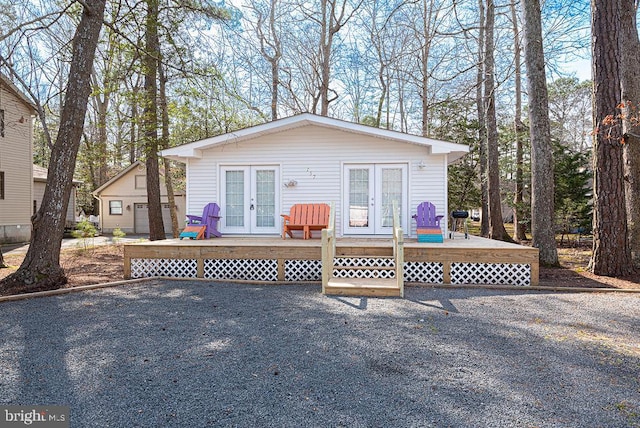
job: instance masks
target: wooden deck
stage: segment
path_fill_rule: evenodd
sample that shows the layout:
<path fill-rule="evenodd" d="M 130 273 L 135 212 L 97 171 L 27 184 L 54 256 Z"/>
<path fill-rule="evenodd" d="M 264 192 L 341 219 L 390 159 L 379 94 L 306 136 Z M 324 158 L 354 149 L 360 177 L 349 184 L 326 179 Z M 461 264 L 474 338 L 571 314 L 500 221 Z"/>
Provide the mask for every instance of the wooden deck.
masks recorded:
<path fill-rule="evenodd" d="M 153 276 L 209 278 L 219 280 L 238 280 L 252 282 L 312 282 L 321 281 L 322 248 L 321 239 L 283 239 L 274 236 L 264 237 L 225 237 L 206 240 L 184 240 L 174 239 L 126 244 L 124 254 L 125 278 L 136 278 Z M 539 276 L 538 249 L 471 236 L 466 240 L 460 235 L 452 239 L 445 239 L 444 243 L 420 243 L 414 238 L 404 238 L 404 282 L 423 284 L 490 284 L 537 285 Z M 367 237 L 359 238 L 337 238 L 335 256 L 348 266 L 356 266 L 344 278 L 386 278 L 385 265 L 393 255 L 392 238 Z M 334 276 L 341 274 L 334 269 Z"/>

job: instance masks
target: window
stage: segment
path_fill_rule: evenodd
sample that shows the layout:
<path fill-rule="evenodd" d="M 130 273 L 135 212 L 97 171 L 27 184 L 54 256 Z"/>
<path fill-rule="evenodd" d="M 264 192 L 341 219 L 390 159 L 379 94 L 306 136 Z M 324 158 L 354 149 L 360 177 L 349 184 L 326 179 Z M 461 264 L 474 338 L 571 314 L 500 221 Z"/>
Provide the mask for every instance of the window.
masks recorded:
<path fill-rule="evenodd" d="M 144 175 L 136 175 L 135 178 L 135 188 L 138 189 L 146 189 L 146 176 Z"/>
<path fill-rule="evenodd" d="M 5 175 L 4 171 L 0 171 L 0 200 L 4 200 L 5 198 Z"/>
<path fill-rule="evenodd" d="M 5 135 L 5 111 L 1 109 L 0 110 L 0 137 L 4 137 Z"/>
<path fill-rule="evenodd" d="M 123 213 L 123 205 L 121 200 L 113 200 L 109 201 L 109 214 L 112 215 L 122 215 Z"/>

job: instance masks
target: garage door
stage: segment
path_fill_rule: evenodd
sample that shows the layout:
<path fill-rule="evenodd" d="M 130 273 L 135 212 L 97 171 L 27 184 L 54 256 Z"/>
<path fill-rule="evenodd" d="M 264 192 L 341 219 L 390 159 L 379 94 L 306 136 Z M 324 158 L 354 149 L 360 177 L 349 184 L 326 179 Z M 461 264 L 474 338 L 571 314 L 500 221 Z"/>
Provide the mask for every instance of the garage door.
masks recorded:
<path fill-rule="evenodd" d="M 148 203 L 136 203 L 135 205 L 134 222 L 135 220 L 134 228 L 136 234 L 146 234 L 150 233 L 148 213 Z M 166 233 L 172 233 L 171 220 L 169 204 L 162 204 L 162 211 L 163 221 Z"/>

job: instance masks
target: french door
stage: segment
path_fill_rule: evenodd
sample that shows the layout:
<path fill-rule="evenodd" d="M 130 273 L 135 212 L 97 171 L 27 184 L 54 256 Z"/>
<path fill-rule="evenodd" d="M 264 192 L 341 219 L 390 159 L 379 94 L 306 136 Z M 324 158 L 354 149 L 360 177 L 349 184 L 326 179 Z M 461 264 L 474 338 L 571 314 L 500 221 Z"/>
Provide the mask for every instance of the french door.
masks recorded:
<path fill-rule="evenodd" d="M 277 208 L 279 204 L 279 167 L 271 165 L 261 166 L 221 166 L 221 206 L 222 210 L 221 233 L 271 234 L 280 232 L 280 218 Z"/>
<path fill-rule="evenodd" d="M 407 164 L 345 164 L 343 172 L 343 208 L 343 234 L 364 234 L 377 235 L 392 234 L 393 222 L 392 202 L 396 201 L 400 215 L 400 223 L 403 230 L 407 232 L 407 214 L 408 186 L 407 182 L 408 170 Z"/>

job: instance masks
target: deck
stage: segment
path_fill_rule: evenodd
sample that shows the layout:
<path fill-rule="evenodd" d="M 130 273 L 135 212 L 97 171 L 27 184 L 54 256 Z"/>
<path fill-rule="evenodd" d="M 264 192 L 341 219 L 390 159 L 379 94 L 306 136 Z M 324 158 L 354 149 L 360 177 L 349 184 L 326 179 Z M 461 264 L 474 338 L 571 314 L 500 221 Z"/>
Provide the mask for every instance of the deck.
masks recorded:
<path fill-rule="evenodd" d="M 179 278 L 200 278 L 268 283 L 307 282 L 320 282 L 322 278 L 322 240 L 282 239 L 278 237 L 224 237 L 215 239 L 203 240 L 184 240 L 174 239 L 126 244 L 124 252 L 125 278 L 137 278 L 157 276 Z M 445 239 L 444 243 L 420 243 L 414 238 L 404 238 L 403 281 L 407 284 L 482 284 L 537 285 L 539 274 L 538 249 L 472 236 L 467 239 L 457 235 L 454 239 Z M 394 278 L 392 238 L 347 238 L 336 239 L 333 278 L 352 278 L 354 283 Z"/>

